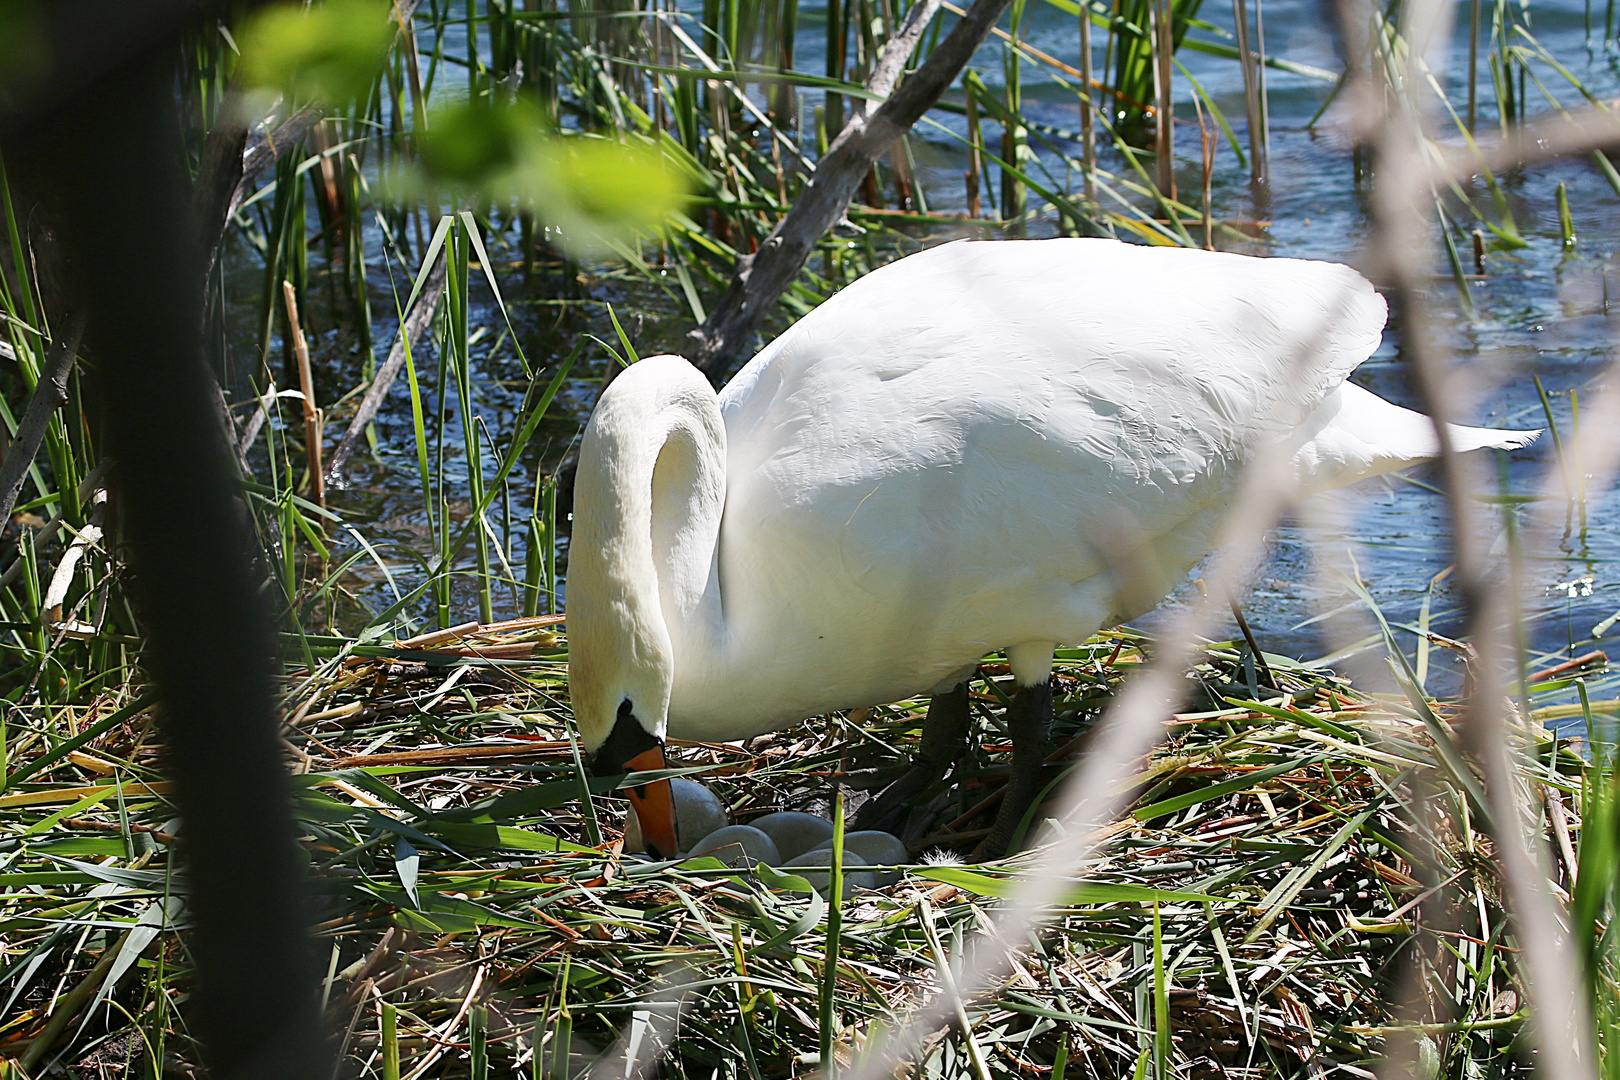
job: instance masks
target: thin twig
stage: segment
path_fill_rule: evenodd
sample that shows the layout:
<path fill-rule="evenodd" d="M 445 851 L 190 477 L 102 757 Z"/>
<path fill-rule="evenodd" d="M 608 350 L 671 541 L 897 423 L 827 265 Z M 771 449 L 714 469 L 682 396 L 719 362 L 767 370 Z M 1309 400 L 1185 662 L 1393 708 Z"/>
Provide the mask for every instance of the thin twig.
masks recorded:
<path fill-rule="evenodd" d="M 1379 181 L 1374 187 L 1372 257 L 1389 287 L 1391 306 L 1402 320 L 1402 340 L 1421 399 L 1434 425 L 1451 528 L 1455 570 L 1451 580 L 1477 655 L 1460 734 L 1483 768 L 1487 801 L 1496 837 L 1495 848 L 1514 915 L 1526 989 L 1540 1021 L 1532 1030 L 1542 1075 L 1572 1080 L 1595 1078 L 1591 1024 L 1569 940 L 1549 887 L 1544 846 L 1528 836 L 1510 744 L 1502 674 L 1514 647 L 1509 622 L 1517 601 L 1482 547 L 1483 523 L 1473 494 L 1484 489 L 1474 465 L 1457 451 L 1449 424 L 1457 422 L 1455 376 L 1432 332 L 1424 299 L 1433 263 L 1432 172 L 1426 161 L 1426 118 L 1433 108 L 1428 81 L 1411 77 L 1382 94 L 1362 95 L 1363 106 L 1378 113 L 1363 119 L 1363 130 L 1373 130 Z M 1403 36 L 1412 43 L 1446 39 L 1450 10 L 1445 0 L 1415 0 L 1403 10 Z M 1414 44 L 1411 63 L 1425 52 Z"/>
<path fill-rule="evenodd" d="M 289 327 L 297 360 L 300 385 L 303 396 L 303 412 L 305 432 L 305 443 L 312 500 L 319 506 L 325 506 L 325 479 L 322 467 L 322 426 L 319 412 L 316 406 L 310 359 L 306 340 L 300 323 L 295 290 L 291 282 L 284 280 L 282 284 Z"/>

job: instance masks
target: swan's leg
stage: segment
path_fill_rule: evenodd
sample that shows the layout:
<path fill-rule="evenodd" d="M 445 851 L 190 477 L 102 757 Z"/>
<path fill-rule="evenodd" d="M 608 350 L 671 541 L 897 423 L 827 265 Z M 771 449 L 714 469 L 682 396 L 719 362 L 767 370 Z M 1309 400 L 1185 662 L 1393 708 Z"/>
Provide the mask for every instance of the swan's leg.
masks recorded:
<path fill-rule="evenodd" d="M 967 685 L 965 681 L 946 692 L 932 696 L 924 722 L 921 745 L 906 772 L 863 806 L 856 816 L 853 830 L 875 829 L 890 824 L 900 811 L 906 809 L 911 800 L 943 776 L 948 766 L 961 758 L 965 751 L 970 721 Z"/>
<path fill-rule="evenodd" d="M 1042 769 L 1047 751 L 1048 735 L 1053 714 L 1053 688 L 1049 679 L 1035 685 L 1020 687 L 1006 713 L 1005 719 L 1013 744 L 1012 773 L 1006 786 L 997 816 L 991 831 L 974 853 L 976 859 L 995 859 L 1006 854 L 1017 830 L 1040 791 Z"/>
<path fill-rule="evenodd" d="M 1049 732 L 1053 716 L 1052 645 L 1030 645 L 1007 650 L 1018 690 L 1005 715 L 1005 720 L 1013 745 L 1012 770 L 991 832 L 973 853 L 976 859 L 992 859 L 1006 855 L 1018 829 L 1041 789 L 1041 774 L 1047 752 Z"/>

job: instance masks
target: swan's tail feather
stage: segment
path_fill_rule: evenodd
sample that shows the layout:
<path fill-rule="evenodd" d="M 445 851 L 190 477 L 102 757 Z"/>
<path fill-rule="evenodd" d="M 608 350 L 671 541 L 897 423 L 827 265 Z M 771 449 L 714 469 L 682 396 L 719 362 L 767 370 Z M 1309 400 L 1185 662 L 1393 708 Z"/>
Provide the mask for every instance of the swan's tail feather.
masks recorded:
<path fill-rule="evenodd" d="M 1432 421 L 1425 415 L 1395 405 L 1354 384 L 1346 383 L 1319 409 L 1294 460 L 1306 492 L 1325 491 L 1413 465 L 1438 455 L 1439 448 Z M 1459 452 L 1491 448 L 1509 450 L 1524 447 L 1539 437 L 1540 430 L 1509 430 L 1449 425 L 1454 445 Z"/>
<path fill-rule="evenodd" d="M 1508 450 L 1519 449 L 1535 441 L 1542 433 L 1542 429 L 1528 430 L 1513 430 L 1470 427 L 1455 424 L 1449 426 L 1454 445 L 1459 452 L 1464 452 L 1486 448 Z"/>

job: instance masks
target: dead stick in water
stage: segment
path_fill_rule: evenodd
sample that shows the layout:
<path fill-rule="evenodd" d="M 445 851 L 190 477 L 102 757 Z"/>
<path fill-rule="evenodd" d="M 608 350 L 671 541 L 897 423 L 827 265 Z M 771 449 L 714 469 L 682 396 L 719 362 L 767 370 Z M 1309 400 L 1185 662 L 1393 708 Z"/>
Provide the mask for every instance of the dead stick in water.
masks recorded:
<path fill-rule="evenodd" d="M 441 258 L 430 273 L 416 302 L 404 319 L 386 360 L 375 376 L 346 432 L 335 449 L 327 475 L 328 481 L 337 482 L 365 429 L 374 420 L 405 361 L 409 350 L 415 349 L 422 339 L 443 291 L 445 280 L 445 264 Z"/>
<path fill-rule="evenodd" d="M 1601 651 L 1594 651 L 1534 673 L 1527 678 L 1530 683 L 1536 683 L 1560 676 L 1597 663 L 1607 663 L 1608 659 L 1605 653 Z"/>
<path fill-rule="evenodd" d="M 1229 591 L 1227 596 L 1232 613 L 1243 637 L 1253 655 L 1258 674 L 1265 685 L 1281 690 L 1278 682 L 1268 665 L 1257 641 L 1243 613 L 1236 596 Z"/>
<path fill-rule="evenodd" d="M 295 289 L 289 281 L 283 280 L 283 287 L 285 303 L 298 366 L 301 391 L 303 395 L 303 409 L 311 498 L 318 506 L 325 507 L 325 480 L 322 468 L 322 437 L 320 416 L 316 407 L 311 367 L 307 343 L 300 324 Z"/>

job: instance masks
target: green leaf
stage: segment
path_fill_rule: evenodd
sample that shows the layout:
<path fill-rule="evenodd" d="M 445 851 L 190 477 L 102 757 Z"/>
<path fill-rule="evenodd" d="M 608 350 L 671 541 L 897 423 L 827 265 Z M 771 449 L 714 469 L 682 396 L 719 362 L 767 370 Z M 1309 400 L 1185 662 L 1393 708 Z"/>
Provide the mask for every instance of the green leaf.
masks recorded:
<path fill-rule="evenodd" d="M 35 871 L 31 872 L 0 873 L 0 888 L 15 888 L 32 885 L 51 886 L 65 886 L 94 884 L 94 879 L 85 874 L 67 871 Z"/>
<path fill-rule="evenodd" d="M 503 927 L 531 930 L 547 930 L 543 925 L 505 915 L 470 900 L 429 892 L 421 893 L 421 907 L 417 911 L 407 906 L 408 898 L 400 891 L 376 890 L 376 894 L 382 901 L 395 905 L 401 922 L 424 929 L 434 929 L 448 933 L 472 932 L 484 927 Z"/>
<path fill-rule="evenodd" d="M 555 837 L 544 833 L 490 823 L 464 822 L 434 822 L 424 826 L 424 830 L 445 840 L 462 850 L 485 848 L 532 852 L 597 852 L 593 848 Z"/>
<path fill-rule="evenodd" d="M 46 853 L 44 857 L 71 868 L 93 879 L 139 890 L 162 890 L 169 876 L 161 872 L 131 870 L 80 862 L 72 859 L 59 857 Z"/>
<path fill-rule="evenodd" d="M 685 190 L 678 173 L 653 148 L 591 136 L 576 136 L 563 139 L 557 163 L 556 197 L 566 200 L 569 216 L 578 216 L 577 224 L 611 231 L 656 227 L 668 212 L 678 208 L 684 200 Z M 551 206 L 548 211 L 556 215 L 564 207 Z M 559 221 L 566 229 L 568 221 Z"/>
<path fill-rule="evenodd" d="M 1071 883 L 1058 903 L 1068 906 L 1113 903 L 1184 903 L 1217 901 L 1223 898 L 1195 892 L 1158 889 L 1145 886 L 1081 881 Z M 951 885 L 979 895 L 1004 899 L 1012 896 L 1021 886 L 1021 878 L 996 876 L 954 867 L 926 867 L 914 871 L 918 877 Z"/>
<path fill-rule="evenodd" d="M 266 93 L 301 100 L 316 99 L 335 105 L 367 97 L 397 29 L 390 16 L 390 5 L 373 0 L 327 0 L 309 7 L 290 3 L 270 7 L 258 13 L 239 35 L 242 55 L 238 73 L 244 84 Z"/>
<path fill-rule="evenodd" d="M 62 856 L 89 857 L 124 856 L 128 854 L 124 838 L 120 835 L 108 835 L 86 836 L 72 836 L 30 844 L 28 850 L 35 854 L 49 853 Z"/>
<path fill-rule="evenodd" d="M 474 187 L 491 184 L 518 168 L 533 151 L 543 130 L 549 126 L 539 108 L 526 99 L 498 104 L 485 97 L 473 97 L 440 106 L 432 113 L 427 131 L 420 137 L 421 159 L 429 174 L 438 181 Z"/>
<path fill-rule="evenodd" d="M 768 866 L 761 864 L 756 867 L 756 871 L 761 881 L 770 888 L 775 889 L 816 894 L 814 886 L 803 876 L 781 872 Z"/>
<path fill-rule="evenodd" d="M 794 891 L 808 891 L 809 899 L 803 914 L 774 936 L 749 950 L 750 954 L 769 952 L 787 945 L 820 924 L 826 913 L 826 900 L 801 876 L 781 873 L 762 865 L 756 868 L 762 880 L 770 881 L 766 877 L 767 871 L 775 880 L 802 883 L 803 888 L 793 885 L 779 885 L 774 887 L 790 889 Z"/>
<path fill-rule="evenodd" d="M 1295 759 L 1281 764 L 1254 771 L 1221 783 L 1200 788 L 1194 791 L 1139 808 L 1132 813 L 1137 820 L 1143 822 L 1240 791 L 1248 790 L 1266 781 L 1326 760 L 1328 755 L 1320 754 Z"/>
<path fill-rule="evenodd" d="M 385 185 L 395 200 L 409 201 L 433 188 L 448 188 L 497 202 L 517 201 L 543 218 L 554 230 L 553 240 L 578 253 L 595 253 L 658 227 L 686 201 L 689 185 L 685 174 L 666 158 L 662 143 L 638 137 L 610 138 L 595 134 L 557 133 L 537 104 L 521 97 L 508 102 L 476 97 L 439 107 L 425 131 L 419 133 L 421 168 L 395 170 Z"/>

